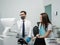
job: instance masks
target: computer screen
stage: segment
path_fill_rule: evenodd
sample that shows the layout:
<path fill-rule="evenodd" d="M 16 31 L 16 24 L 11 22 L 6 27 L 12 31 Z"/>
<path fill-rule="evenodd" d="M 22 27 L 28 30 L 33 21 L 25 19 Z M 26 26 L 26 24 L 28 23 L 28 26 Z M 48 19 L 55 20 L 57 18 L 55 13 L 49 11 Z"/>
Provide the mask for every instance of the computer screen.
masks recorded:
<path fill-rule="evenodd" d="M 6 35 L 10 33 L 11 35 L 15 33 L 13 32 L 17 32 L 17 27 L 18 29 L 17 25 L 17 21 L 16 18 L 1 18 L 1 23 L 4 28 L 5 29 L 1 31 L 2 34 L 6 34 Z M 7 30 L 8 27 L 10 27 L 10 30 Z M 12 33 L 11 34 L 11 32 L 12 32 Z"/>
<path fill-rule="evenodd" d="M 14 18 L 1 18 L 1 22 L 4 27 L 10 27 L 16 23 L 16 19 Z"/>

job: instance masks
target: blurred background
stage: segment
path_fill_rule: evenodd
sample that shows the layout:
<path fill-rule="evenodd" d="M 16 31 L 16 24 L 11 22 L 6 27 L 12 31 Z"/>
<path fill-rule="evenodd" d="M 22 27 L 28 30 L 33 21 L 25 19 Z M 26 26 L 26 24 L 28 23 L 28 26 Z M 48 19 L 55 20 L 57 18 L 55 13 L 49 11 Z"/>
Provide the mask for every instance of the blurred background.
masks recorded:
<path fill-rule="evenodd" d="M 35 26 L 38 21 L 39 23 L 40 18 L 39 20 L 40 16 L 39 18 L 40 14 L 40 13 L 45 12 L 48 14 L 50 20 L 51 20 L 53 27 L 53 33 L 54 33 L 53 37 L 58 38 L 56 37 L 60 38 L 60 19 L 59 21 L 60 17 L 60 5 L 59 7 L 60 3 L 60 0 L 0 0 L 0 19 L 3 18 L 17 18 L 15 19 L 19 20 L 20 16 L 19 17 L 20 11 L 25 10 L 27 13 L 27 19 L 31 21 L 33 23 L 32 26 L 34 27 Z M 1 20 L 0 22 L 0 35 L 2 35 L 2 33 L 4 29 L 4 28 L 1 23 Z M 0 42 L 0 45 L 2 45 L 4 44 Z M 12 39 L 13 39 L 13 38 L 12 37 Z"/>

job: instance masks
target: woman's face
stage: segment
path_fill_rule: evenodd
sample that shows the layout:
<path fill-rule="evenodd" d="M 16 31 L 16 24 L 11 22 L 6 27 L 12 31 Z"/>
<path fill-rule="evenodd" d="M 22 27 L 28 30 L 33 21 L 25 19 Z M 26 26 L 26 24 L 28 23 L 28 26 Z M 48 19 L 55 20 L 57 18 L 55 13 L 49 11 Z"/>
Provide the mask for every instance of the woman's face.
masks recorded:
<path fill-rule="evenodd" d="M 42 22 L 42 15 L 40 15 L 40 22 Z"/>

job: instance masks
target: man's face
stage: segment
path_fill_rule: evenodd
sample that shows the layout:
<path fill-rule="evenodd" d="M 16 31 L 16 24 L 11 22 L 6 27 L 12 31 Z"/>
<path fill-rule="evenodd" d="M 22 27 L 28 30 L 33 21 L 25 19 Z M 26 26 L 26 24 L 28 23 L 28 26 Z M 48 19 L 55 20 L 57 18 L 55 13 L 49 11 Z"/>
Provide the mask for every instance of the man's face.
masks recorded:
<path fill-rule="evenodd" d="M 26 16 L 24 12 L 22 12 L 21 14 L 20 12 L 21 19 L 25 19 Z"/>

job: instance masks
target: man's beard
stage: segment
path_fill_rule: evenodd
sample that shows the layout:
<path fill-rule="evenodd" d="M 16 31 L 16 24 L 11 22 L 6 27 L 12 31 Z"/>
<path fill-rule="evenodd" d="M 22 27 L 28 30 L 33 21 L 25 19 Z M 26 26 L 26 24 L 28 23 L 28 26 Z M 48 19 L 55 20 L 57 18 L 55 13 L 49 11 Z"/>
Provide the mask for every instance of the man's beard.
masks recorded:
<path fill-rule="evenodd" d="M 25 18 L 25 16 L 21 16 L 21 19 L 24 20 Z"/>

